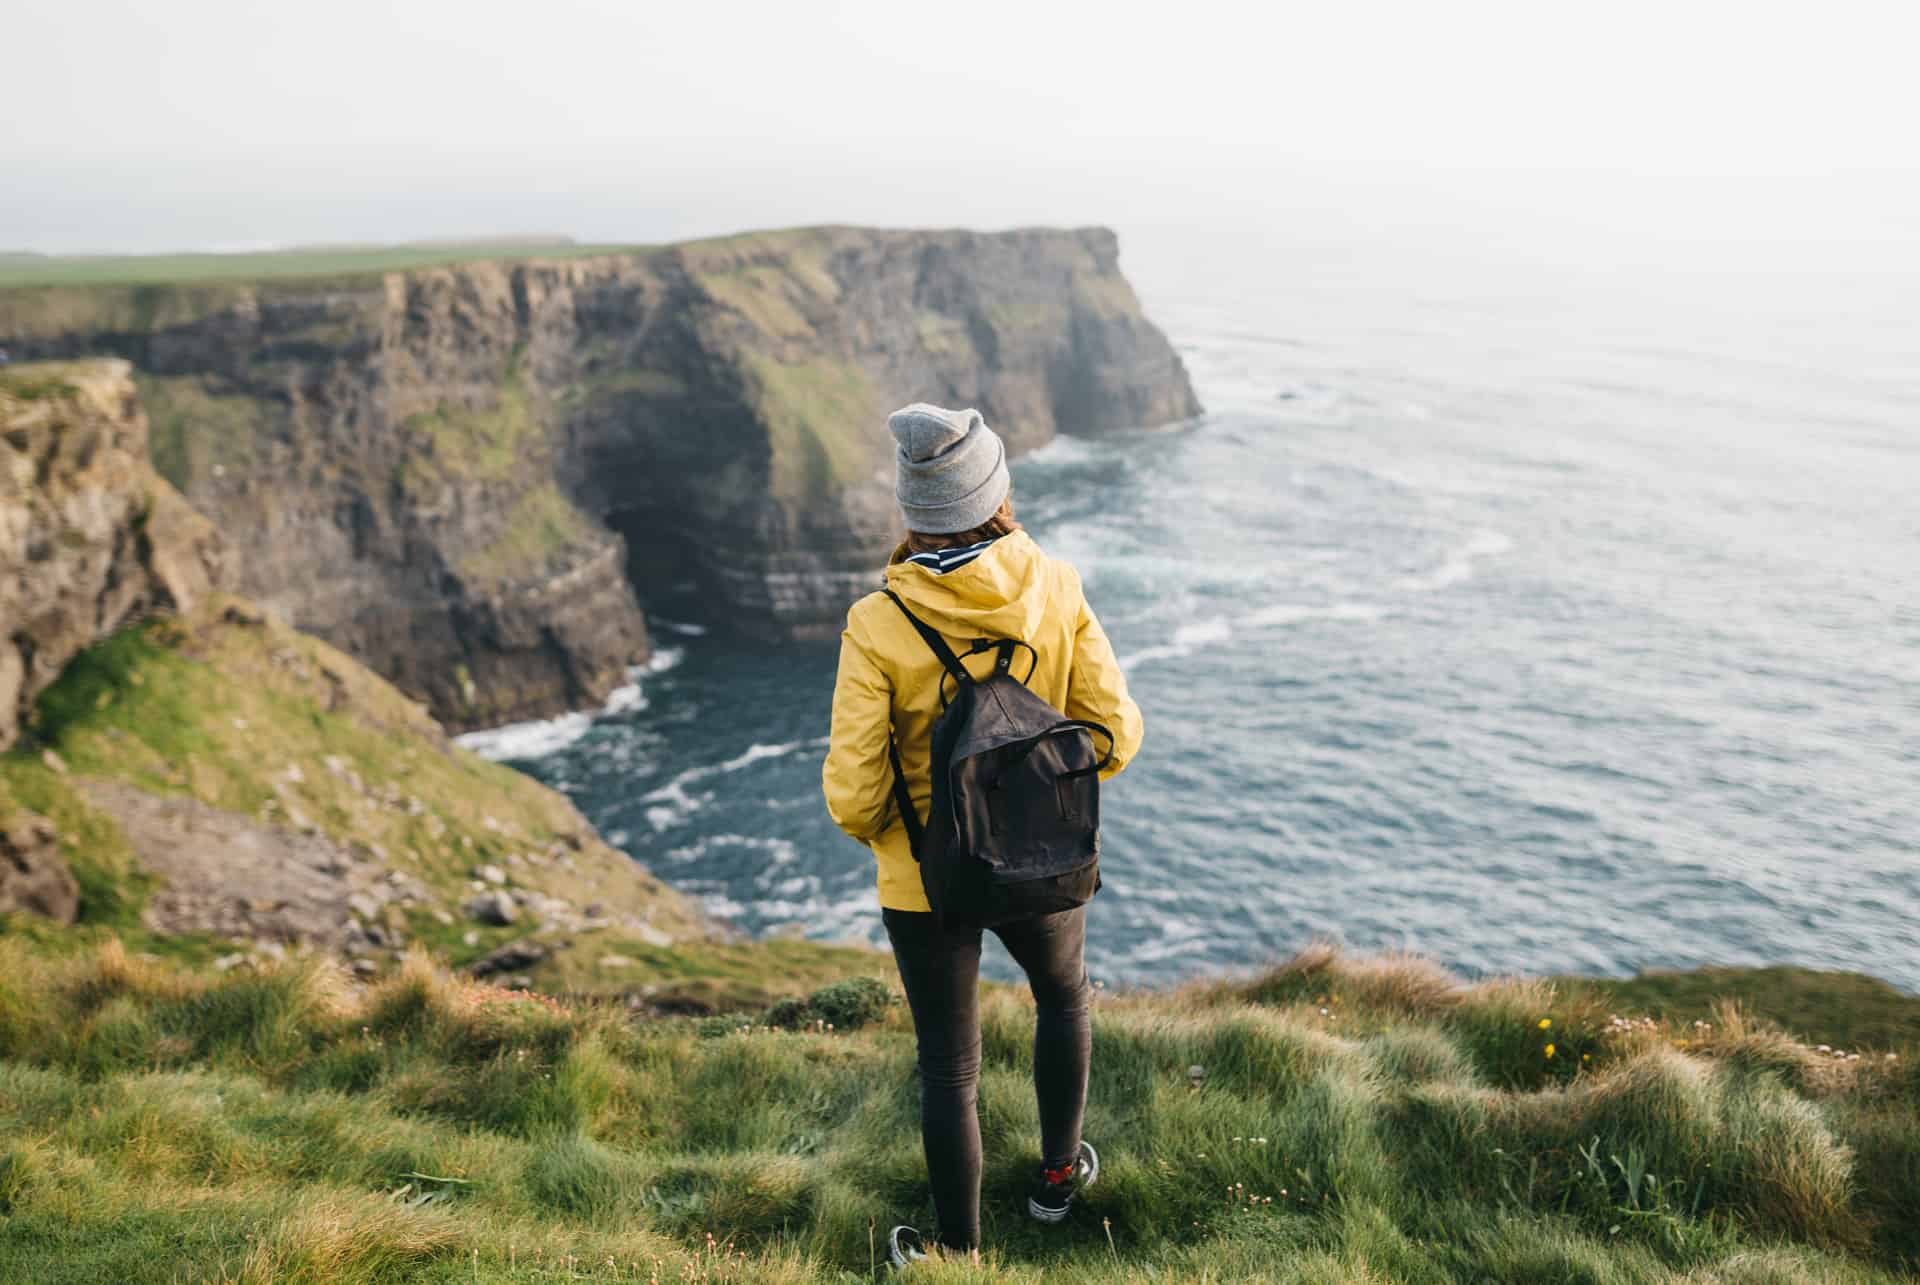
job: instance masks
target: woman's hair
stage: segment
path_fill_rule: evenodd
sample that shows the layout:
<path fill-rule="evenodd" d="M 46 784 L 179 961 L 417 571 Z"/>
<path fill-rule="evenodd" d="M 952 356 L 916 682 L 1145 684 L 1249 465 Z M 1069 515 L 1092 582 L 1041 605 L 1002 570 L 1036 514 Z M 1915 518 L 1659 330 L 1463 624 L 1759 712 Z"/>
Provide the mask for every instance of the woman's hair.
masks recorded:
<path fill-rule="evenodd" d="M 943 549 L 964 547 L 1006 535 L 1022 527 L 1015 517 L 1011 492 L 995 513 L 979 526 L 963 532 L 940 534 L 932 534 L 908 531 L 906 542 L 910 553 L 936 552 Z"/>

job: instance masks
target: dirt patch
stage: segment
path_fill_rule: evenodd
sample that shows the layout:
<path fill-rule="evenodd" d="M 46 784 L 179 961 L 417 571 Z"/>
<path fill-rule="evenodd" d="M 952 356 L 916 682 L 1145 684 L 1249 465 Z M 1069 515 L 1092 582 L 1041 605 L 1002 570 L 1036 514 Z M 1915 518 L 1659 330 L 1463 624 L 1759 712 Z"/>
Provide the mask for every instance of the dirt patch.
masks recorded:
<path fill-rule="evenodd" d="M 359 947 L 399 945 L 398 910 L 425 898 L 417 881 L 373 858 L 356 854 L 325 837 L 275 827 L 183 797 L 160 797 L 114 782 L 90 780 L 80 783 L 89 802 L 116 821 L 139 863 L 162 881 L 142 914 L 147 927 L 163 933 L 201 933 L 240 940 L 256 939 L 354 954 Z"/>

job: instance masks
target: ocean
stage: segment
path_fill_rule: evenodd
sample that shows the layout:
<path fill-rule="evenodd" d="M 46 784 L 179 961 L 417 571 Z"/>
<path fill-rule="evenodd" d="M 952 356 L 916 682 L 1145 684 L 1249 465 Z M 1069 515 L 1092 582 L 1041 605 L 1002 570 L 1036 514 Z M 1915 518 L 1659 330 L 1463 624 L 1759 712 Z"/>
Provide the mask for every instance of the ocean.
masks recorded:
<path fill-rule="evenodd" d="M 1584 973 L 1776 962 L 1865 971 L 1920 990 L 1920 308 L 1914 278 L 1775 270 L 1722 273 L 1651 263 L 1554 266 L 1519 259 L 1148 236 L 1123 241 L 1127 271 L 1190 367 L 1207 415 L 1174 428 L 1055 442 L 1014 466 L 1018 512 L 1042 546 L 1077 563 L 1147 719 L 1144 751 L 1104 797 L 1104 890 L 1090 911 L 1089 971 L 1111 987 L 1251 969 L 1324 938 L 1358 952 L 1415 950 L 1464 973 Z M 653 622 L 661 656 L 603 711 L 479 734 L 468 742 L 567 792 L 614 843 L 748 931 L 882 944 L 870 856 L 827 821 L 819 796 L 835 645 L 746 647 L 677 623 L 669 603 Z M 995 943 L 987 971 L 1015 973 Z"/>

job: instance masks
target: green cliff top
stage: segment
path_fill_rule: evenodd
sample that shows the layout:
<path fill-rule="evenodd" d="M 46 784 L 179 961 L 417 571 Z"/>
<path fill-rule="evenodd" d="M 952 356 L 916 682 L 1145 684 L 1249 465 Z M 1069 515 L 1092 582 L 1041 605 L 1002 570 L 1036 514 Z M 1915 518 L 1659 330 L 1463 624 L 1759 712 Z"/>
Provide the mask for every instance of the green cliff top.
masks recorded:
<path fill-rule="evenodd" d="M 974 233 L 964 229 L 878 229 L 847 225 L 812 226 L 753 230 L 670 243 L 573 243 L 560 238 L 520 240 L 509 238 L 463 242 L 300 247 L 247 253 L 181 253 L 146 255 L 76 255 L 0 254 L 0 289 L 215 284 L 242 284 L 291 278 L 362 278 L 389 272 L 466 263 L 569 259 L 610 255 L 641 255 L 676 249 L 703 266 L 759 255 L 783 253 L 876 237 L 945 237 L 975 235 L 1113 237 L 1109 230 L 1097 227 L 1062 229 L 1034 228 L 1007 229 L 1004 233 Z"/>
<path fill-rule="evenodd" d="M 131 369 L 129 363 L 119 359 L 105 359 L 19 363 L 0 366 L 0 420 L 19 413 L 30 404 L 50 399 L 75 395 L 84 389 L 101 387 L 122 381 Z"/>
<path fill-rule="evenodd" d="M 561 259 L 634 252 L 644 247 L 508 241 L 497 243 L 310 248 L 235 254 L 203 253 L 121 256 L 0 256 L 0 289 L 17 288 L 157 285 L 204 283 L 242 283 L 296 277 L 350 277 L 468 262 L 535 259 Z"/>

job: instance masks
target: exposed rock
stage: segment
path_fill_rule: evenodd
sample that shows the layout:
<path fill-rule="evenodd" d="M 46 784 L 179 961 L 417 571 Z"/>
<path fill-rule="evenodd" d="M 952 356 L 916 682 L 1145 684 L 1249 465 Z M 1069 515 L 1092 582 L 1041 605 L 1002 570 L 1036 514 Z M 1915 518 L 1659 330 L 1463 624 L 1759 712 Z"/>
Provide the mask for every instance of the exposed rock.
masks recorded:
<path fill-rule="evenodd" d="M 882 416 L 909 399 L 978 406 L 1019 451 L 1055 436 L 1177 421 L 1200 410 L 1177 354 L 1145 317 L 1118 267 L 1118 241 L 1105 229 L 979 233 L 812 228 L 591 257 L 452 265 L 360 277 L 172 287 L 0 290 L 0 344 L 27 358 L 113 352 L 138 363 L 162 471 L 247 552 L 245 588 L 418 695 L 457 730 L 599 702 L 648 649 L 635 594 L 691 578 L 721 622 L 770 638 L 831 634 L 898 534 Z"/>
<path fill-rule="evenodd" d="M 469 918 L 488 925 L 502 926 L 512 923 L 517 918 L 518 910 L 512 898 L 503 892 L 496 891 L 483 894 L 466 903 L 465 910 Z"/>
<path fill-rule="evenodd" d="M 481 978 L 528 968 L 548 958 L 551 952 L 547 946 L 528 938 L 503 945 L 468 966 L 468 971 L 473 977 Z"/>
<path fill-rule="evenodd" d="M 480 880 L 497 886 L 504 885 L 507 881 L 506 874 L 496 865 L 482 865 L 475 873 Z"/>
<path fill-rule="evenodd" d="M 351 861 L 328 839 L 265 825 L 188 798 L 156 796 L 120 783 L 85 780 L 82 785 L 87 801 L 117 823 L 142 867 L 162 880 L 143 911 L 143 923 L 154 931 L 305 944 L 329 950 L 342 950 L 355 930 L 352 909 L 378 910 L 378 898 L 369 892 L 377 870 Z"/>
<path fill-rule="evenodd" d="M 130 365 L 123 360 L 0 368 L 0 750 L 12 744 L 35 699 L 77 653 L 139 612 L 164 607 L 189 607 L 233 573 L 228 544 L 153 469 L 148 452 L 148 423 L 136 399 Z"/>
<path fill-rule="evenodd" d="M 46 819 L 30 812 L 16 811 L 9 817 L 0 817 L 0 913 L 27 911 L 65 924 L 73 922 L 79 906 L 79 887 L 60 849 L 56 830 Z"/>

